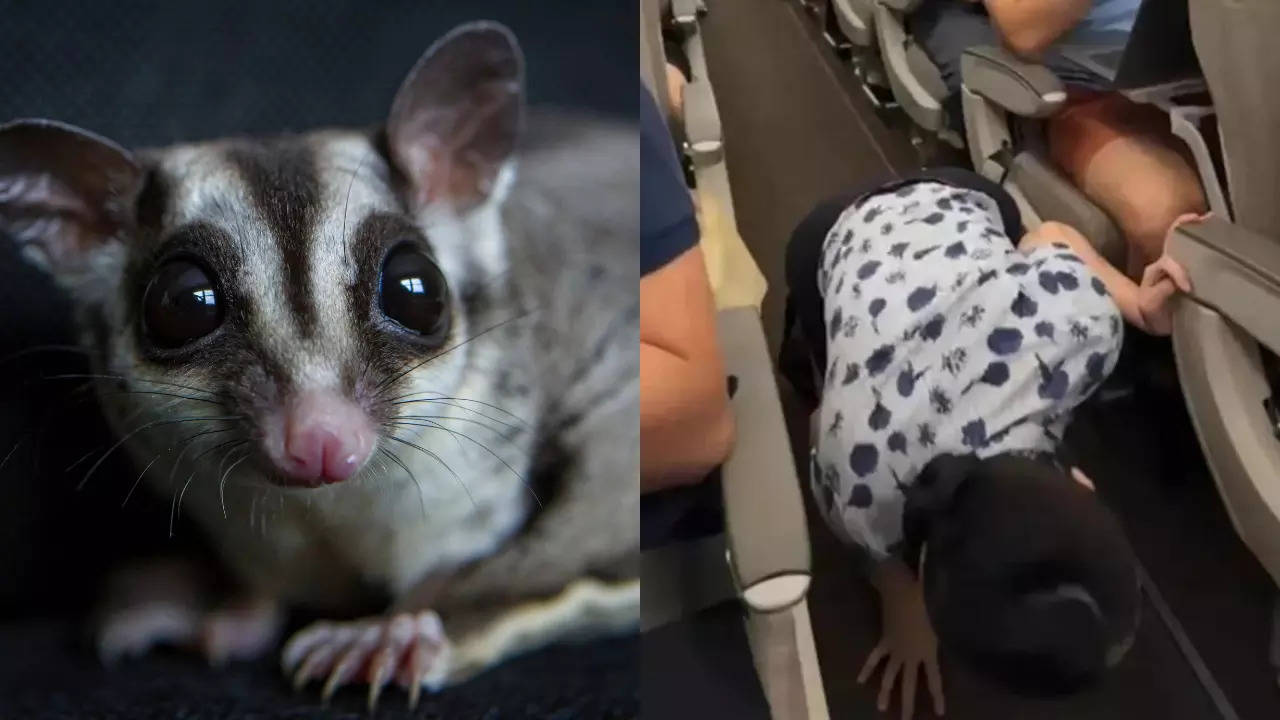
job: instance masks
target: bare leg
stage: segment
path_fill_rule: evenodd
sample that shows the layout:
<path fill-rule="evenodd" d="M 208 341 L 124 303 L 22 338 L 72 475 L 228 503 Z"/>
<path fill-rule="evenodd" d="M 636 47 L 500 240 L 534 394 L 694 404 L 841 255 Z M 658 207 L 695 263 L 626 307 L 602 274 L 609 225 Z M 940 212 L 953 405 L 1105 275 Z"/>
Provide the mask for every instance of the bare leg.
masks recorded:
<path fill-rule="evenodd" d="M 1117 138 L 1104 145 L 1087 164 L 1082 177 L 1082 191 L 1114 219 L 1128 240 L 1129 258 L 1126 273 L 1132 278 L 1141 277 L 1142 269 L 1162 255 L 1167 234 L 1175 220 L 1185 213 L 1204 213 L 1207 206 L 1198 176 L 1181 154 L 1159 140 L 1138 136 Z"/>

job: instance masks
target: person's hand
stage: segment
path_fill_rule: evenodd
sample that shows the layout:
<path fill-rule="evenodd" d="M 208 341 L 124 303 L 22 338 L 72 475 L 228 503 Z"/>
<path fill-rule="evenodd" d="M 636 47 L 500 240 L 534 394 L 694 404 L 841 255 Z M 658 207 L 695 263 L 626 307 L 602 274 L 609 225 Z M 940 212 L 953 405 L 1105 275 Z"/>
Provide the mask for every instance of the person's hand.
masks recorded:
<path fill-rule="evenodd" d="M 1184 268 L 1165 253 L 1157 261 L 1145 267 L 1138 291 L 1138 310 L 1143 321 L 1144 328 L 1149 334 L 1165 336 L 1172 332 L 1172 298 L 1180 292 L 1187 293 L 1191 291 L 1190 280 Z"/>
<path fill-rule="evenodd" d="M 669 103 L 673 113 L 678 117 L 683 117 L 684 91 L 687 81 L 682 72 L 674 64 L 666 63 L 666 78 Z"/>
<path fill-rule="evenodd" d="M 857 679 L 858 684 L 865 683 L 882 662 L 886 662 L 877 703 L 878 709 L 883 712 L 888 709 L 895 682 L 901 673 L 902 679 L 902 719 L 909 720 L 913 717 L 918 675 L 923 670 L 936 715 L 941 716 L 946 712 L 938 660 L 937 639 L 929 620 L 920 583 L 910 576 L 887 581 L 881 588 L 882 624 L 883 628 L 881 641 L 872 651 Z"/>

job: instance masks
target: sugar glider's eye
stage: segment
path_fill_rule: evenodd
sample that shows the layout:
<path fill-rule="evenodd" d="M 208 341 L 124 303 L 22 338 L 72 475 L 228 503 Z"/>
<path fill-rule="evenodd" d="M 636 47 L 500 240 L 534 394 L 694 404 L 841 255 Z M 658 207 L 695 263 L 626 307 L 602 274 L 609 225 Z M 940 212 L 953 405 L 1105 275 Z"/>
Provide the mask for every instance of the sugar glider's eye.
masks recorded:
<path fill-rule="evenodd" d="M 143 330 L 148 339 L 158 347 L 169 349 L 179 348 L 207 335 L 219 327 L 223 319 L 223 308 L 211 274 L 197 263 L 187 259 L 175 259 L 165 263 L 158 269 L 148 286 L 143 297 Z"/>
<path fill-rule="evenodd" d="M 448 310 L 449 294 L 444 275 L 432 258 L 411 242 L 404 242 L 392 248 L 384 262 L 381 278 L 380 298 L 381 308 L 387 317 L 401 326 L 431 342 L 442 342 L 449 328 L 450 318 Z"/>

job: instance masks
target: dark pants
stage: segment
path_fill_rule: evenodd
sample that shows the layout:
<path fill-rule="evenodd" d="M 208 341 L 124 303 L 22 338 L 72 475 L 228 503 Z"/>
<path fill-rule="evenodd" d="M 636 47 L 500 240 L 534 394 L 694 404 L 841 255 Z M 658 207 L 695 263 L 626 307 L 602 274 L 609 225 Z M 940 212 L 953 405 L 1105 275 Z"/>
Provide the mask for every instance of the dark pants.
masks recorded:
<path fill-rule="evenodd" d="M 938 167 L 914 172 L 895 180 L 878 180 L 820 203 L 797 225 L 789 242 L 786 255 L 786 272 L 788 291 L 784 323 L 784 353 L 795 331 L 818 368 L 826 369 L 825 327 L 823 301 L 818 284 L 818 270 L 824 240 L 843 212 L 862 198 L 871 194 L 890 191 L 907 184 L 924 181 L 934 181 L 957 187 L 983 192 L 996 201 L 1006 233 L 1015 242 L 1021 237 L 1023 230 L 1019 211 L 1013 198 L 998 184 L 971 171 L 955 167 Z M 797 377 L 792 374 L 799 365 L 792 356 L 780 360 L 779 364 L 790 382 L 798 389 L 811 385 L 810 378 Z"/>
<path fill-rule="evenodd" d="M 768 704 L 754 667 L 743 621 L 743 606 L 730 600 L 644 632 L 641 643 L 642 720 L 697 720 L 722 717 L 740 720 L 768 720 Z M 705 537 L 725 531 L 719 471 L 700 483 L 641 495 L 642 550 Z"/>

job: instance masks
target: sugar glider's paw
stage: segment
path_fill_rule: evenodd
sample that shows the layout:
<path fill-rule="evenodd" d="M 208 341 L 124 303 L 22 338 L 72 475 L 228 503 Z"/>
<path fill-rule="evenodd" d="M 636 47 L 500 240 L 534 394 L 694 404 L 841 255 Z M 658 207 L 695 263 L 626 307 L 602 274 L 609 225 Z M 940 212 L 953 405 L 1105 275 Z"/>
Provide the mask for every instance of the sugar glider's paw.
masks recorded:
<path fill-rule="evenodd" d="M 103 613 L 96 628 L 96 649 L 101 660 L 109 666 L 123 659 L 141 656 L 160 646 L 189 646 L 198 635 L 201 611 L 197 608 L 169 600 L 156 599 L 147 602 L 112 608 Z"/>
<path fill-rule="evenodd" d="M 199 639 L 200 650 L 211 664 L 218 665 L 230 661 L 254 659 L 262 656 L 277 646 L 283 628 L 284 614 L 279 604 L 273 601 L 262 599 L 242 599 L 223 606 L 205 615 L 201 624 Z"/>
<path fill-rule="evenodd" d="M 201 584 L 191 568 L 182 563 L 153 563 L 119 572 L 114 578 L 105 609 L 100 615 L 96 629 L 96 644 L 99 657 L 109 665 L 123 658 L 141 656 L 159 646 L 173 646 L 197 649 L 213 664 L 260 656 L 271 649 L 279 639 L 284 616 L 277 602 L 261 599 L 242 599 L 209 611 Z"/>
<path fill-rule="evenodd" d="M 327 702 L 334 692 L 344 684 L 368 683 L 368 705 L 371 710 L 375 707 L 382 689 L 392 680 L 408 690 L 410 707 L 415 707 L 422 688 L 432 691 L 441 689 L 447 682 L 451 667 L 452 649 L 438 615 L 430 610 L 384 617 L 368 618 L 350 622 L 317 622 L 299 631 L 287 643 L 281 656 L 284 673 L 292 675 L 295 688 L 300 688 L 315 678 L 326 677 L 321 697 Z"/>

